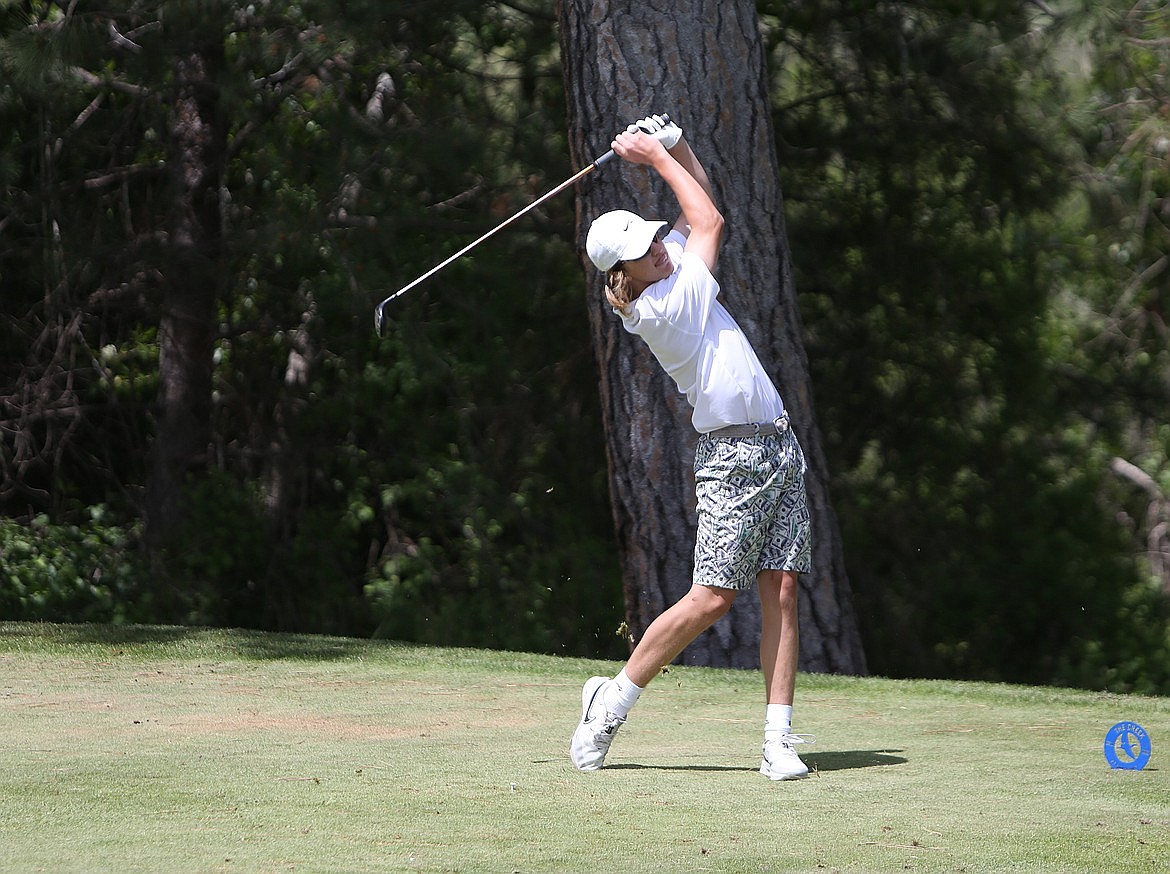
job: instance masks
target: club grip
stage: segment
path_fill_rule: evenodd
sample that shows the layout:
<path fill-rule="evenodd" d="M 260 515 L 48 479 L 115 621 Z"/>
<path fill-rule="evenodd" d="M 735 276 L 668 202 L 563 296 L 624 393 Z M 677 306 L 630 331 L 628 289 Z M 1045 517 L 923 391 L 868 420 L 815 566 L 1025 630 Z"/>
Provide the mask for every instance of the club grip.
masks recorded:
<path fill-rule="evenodd" d="M 595 167 L 600 167 L 615 157 L 615 152 L 611 149 L 597 158 L 592 162 Z"/>

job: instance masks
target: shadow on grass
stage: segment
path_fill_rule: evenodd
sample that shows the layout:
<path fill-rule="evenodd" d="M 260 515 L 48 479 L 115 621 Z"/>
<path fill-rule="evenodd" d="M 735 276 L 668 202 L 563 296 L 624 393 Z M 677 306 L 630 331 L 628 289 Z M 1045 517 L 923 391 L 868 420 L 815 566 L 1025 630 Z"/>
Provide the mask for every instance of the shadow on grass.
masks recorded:
<path fill-rule="evenodd" d="M 190 626 L 89 624 L 21 623 L 0 623 L 0 637 L 48 637 L 63 645 L 144 646 L 166 647 L 175 645 L 190 644 L 259 659 L 313 659 L 325 661 L 365 655 L 374 649 L 393 649 L 397 644 L 386 641 L 370 641 L 311 634 L 283 633 Z"/>
<path fill-rule="evenodd" d="M 811 753 L 805 753 L 800 756 L 813 772 L 822 772 L 906 764 L 908 759 L 897 754 L 903 750 L 877 750 L 875 751 L 846 751 Z M 605 766 L 605 770 L 651 770 L 705 772 L 720 772 L 757 771 L 756 767 L 705 765 L 650 765 L 635 763 L 619 763 Z"/>
<path fill-rule="evenodd" d="M 634 763 L 605 764 L 604 770 L 608 771 L 627 770 L 649 770 L 672 771 L 703 772 L 747 772 L 756 770 L 756 768 L 735 766 L 699 765 L 649 765 Z"/>
<path fill-rule="evenodd" d="M 876 751 L 844 751 L 809 753 L 800 756 L 813 771 L 831 771 L 906 764 L 908 759 L 897 754 L 903 750 L 878 750 Z"/>

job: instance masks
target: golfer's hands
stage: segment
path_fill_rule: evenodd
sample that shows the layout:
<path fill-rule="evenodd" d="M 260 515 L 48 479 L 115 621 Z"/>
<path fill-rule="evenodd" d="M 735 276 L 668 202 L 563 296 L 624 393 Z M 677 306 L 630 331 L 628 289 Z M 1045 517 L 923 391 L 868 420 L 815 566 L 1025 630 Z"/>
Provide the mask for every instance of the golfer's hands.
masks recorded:
<path fill-rule="evenodd" d="M 670 120 L 668 116 L 655 114 L 643 118 L 631 125 L 627 130 L 636 129 L 650 135 L 659 141 L 668 150 L 674 147 L 682 137 L 682 130 L 677 124 Z"/>
<path fill-rule="evenodd" d="M 653 164 L 659 160 L 669 160 L 668 152 L 662 144 L 651 135 L 645 133 L 632 124 L 629 129 L 618 134 L 611 145 L 614 152 L 622 159 L 635 164 Z"/>
<path fill-rule="evenodd" d="M 652 115 L 631 124 L 614 139 L 612 146 L 616 154 L 625 160 L 640 164 L 653 164 L 656 159 L 666 155 L 666 150 L 678 144 L 682 136 L 682 130 L 665 115 Z"/>

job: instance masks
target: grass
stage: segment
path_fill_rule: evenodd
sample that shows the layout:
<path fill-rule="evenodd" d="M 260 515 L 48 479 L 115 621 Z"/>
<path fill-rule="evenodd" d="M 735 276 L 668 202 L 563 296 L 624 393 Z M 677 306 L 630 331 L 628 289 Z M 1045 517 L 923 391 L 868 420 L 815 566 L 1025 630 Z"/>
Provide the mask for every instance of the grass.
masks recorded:
<path fill-rule="evenodd" d="M 0 871 L 237 872 L 313 871 L 534 872 L 570 871 L 869 872 L 1027 872 L 1170 871 L 1170 779 L 1163 765 L 1170 740 L 1170 700 L 986 684 L 802 675 L 798 684 L 797 729 L 819 737 L 805 758 L 815 773 L 806 781 L 773 784 L 756 774 L 763 713 L 758 673 L 673 667 L 651 687 L 616 740 L 604 771 L 575 773 L 565 755 L 586 676 L 617 671 L 614 663 L 486 651 L 438 649 L 334 638 L 168 628 L 121 628 L 0 623 Z M 1124 719 L 1140 722 L 1151 736 L 1154 756 L 1143 771 L 1109 770 L 1102 752 L 1108 727 Z"/>

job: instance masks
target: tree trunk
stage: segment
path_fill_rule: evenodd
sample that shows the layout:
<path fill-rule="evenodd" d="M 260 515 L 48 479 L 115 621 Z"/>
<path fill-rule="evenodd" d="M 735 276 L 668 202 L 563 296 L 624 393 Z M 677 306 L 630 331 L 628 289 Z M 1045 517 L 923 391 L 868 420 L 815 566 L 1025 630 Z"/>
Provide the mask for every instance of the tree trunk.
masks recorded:
<path fill-rule="evenodd" d="M 175 89 L 170 115 L 169 170 L 171 177 L 172 204 L 168 227 L 169 246 L 167 267 L 163 271 L 159 337 L 159 378 L 158 415 L 146 492 L 146 544 L 153 552 L 166 545 L 181 528 L 185 517 L 187 474 L 204 466 L 209 445 L 217 271 L 221 242 L 219 196 L 225 138 L 219 111 L 217 74 L 222 70 L 222 45 L 213 43 L 179 54 L 173 61 Z"/>
<path fill-rule="evenodd" d="M 742 326 L 780 390 L 808 460 L 807 488 L 814 529 L 813 572 L 801 577 L 801 670 L 860 674 L 866 672 L 837 523 L 828 498 L 826 463 L 814 417 L 811 386 L 790 262 L 767 95 L 763 50 L 754 3 L 749 0 L 693 0 L 672 5 L 668 17 L 635 0 L 560 0 L 561 38 L 573 165 L 582 166 L 607 149 L 614 134 L 632 120 L 652 112 L 667 112 L 677 121 L 710 175 L 727 227 L 717 272 L 723 301 Z M 673 221 L 679 210 L 669 189 L 645 169 L 616 160 L 591 177 L 579 190 L 577 238 L 587 280 L 589 317 L 598 361 L 614 517 L 621 554 L 628 626 L 635 641 L 661 610 L 678 599 L 690 587 L 696 522 L 692 460 L 695 441 L 688 404 L 639 338 L 625 332 L 603 298 L 603 279 L 584 256 L 584 239 L 590 220 L 610 208 L 629 208 L 647 217 Z M 760 619 L 758 594 L 742 595 L 731 612 L 683 653 L 684 664 L 757 668 Z"/>

